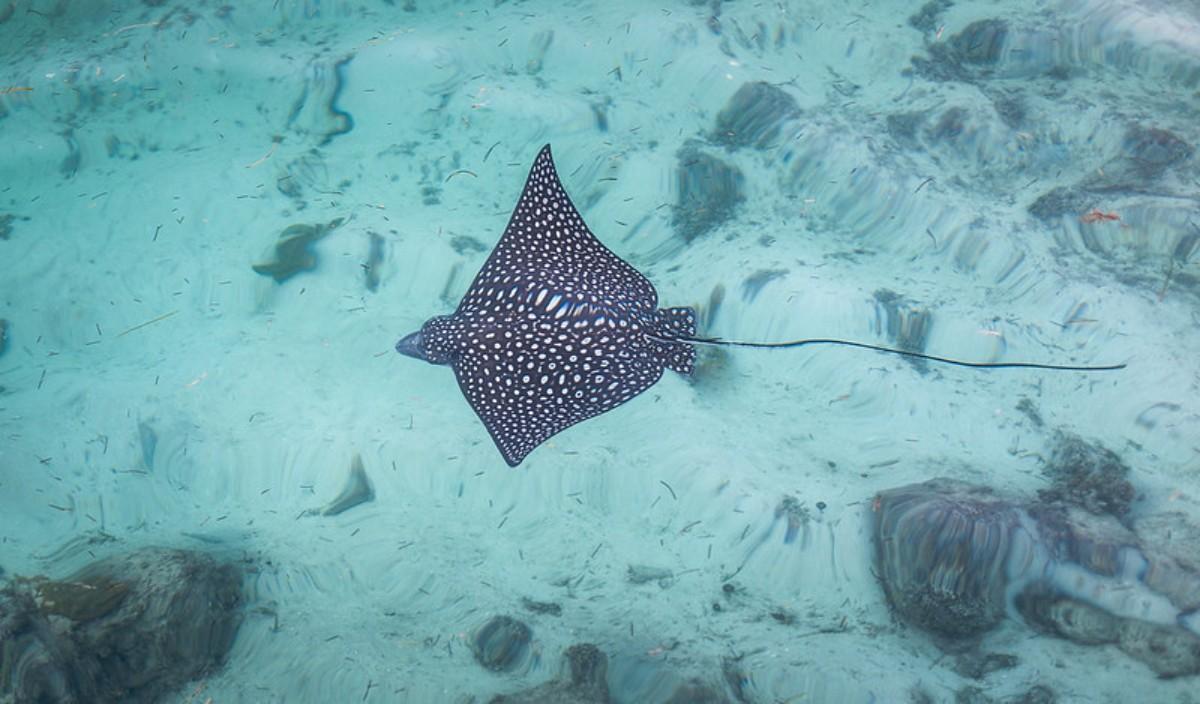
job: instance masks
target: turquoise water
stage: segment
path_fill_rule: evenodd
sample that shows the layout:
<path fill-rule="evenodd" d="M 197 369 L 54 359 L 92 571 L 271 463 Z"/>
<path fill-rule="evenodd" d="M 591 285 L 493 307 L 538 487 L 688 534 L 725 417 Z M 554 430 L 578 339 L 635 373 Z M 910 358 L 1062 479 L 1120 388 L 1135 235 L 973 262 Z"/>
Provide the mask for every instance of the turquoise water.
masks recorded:
<path fill-rule="evenodd" d="M 531 688 L 560 676 L 567 647 L 591 642 L 607 657 L 606 687 L 614 702 L 663 702 L 695 680 L 721 702 L 1046 701 L 1200 701 L 1188 658 L 1198 658 L 1200 535 L 1200 244 L 1200 12 L 1192 2 L 1076 0 L 904 3 L 295 1 L 245 3 L 0 1 L 0 559 L 1 577 L 67 577 L 90 562 L 156 545 L 210 555 L 242 570 L 241 626 L 221 663 L 162 696 L 166 702 L 474 702 Z M 395 354 L 393 344 L 433 315 L 452 313 L 505 227 L 537 151 L 549 142 L 565 189 L 600 241 L 654 282 L 661 306 L 698 306 L 702 334 L 752 342 L 834 337 L 980 362 L 1129 365 L 1121 371 L 972 370 L 840 347 L 704 351 L 693 379 L 671 373 L 633 401 L 552 437 L 515 469 L 507 466 L 448 371 Z M 1127 548 L 1114 574 L 1030 547 L 1028 564 L 1060 564 L 1055 590 L 1109 618 L 1099 645 L 1039 626 L 1001 598 L 999 622 L 949 640 L 902 613 L 882 586 L 875 527 L 882 491 L 947 476 L 1008 496 L 1027 527 L 1037 498 L 1087 513 L 1084 538 Z M 1120 510 L 1087 502 L 1052 481 L 1064 436 L 1111 450 L 1129 473 L 1073 480 L 1080 493 L 1131 490 Z M 470 648 L 497 614 L 522 620 L 532 637 L 499 672 L 482 666 Z M 1128 633 L 1132 622 L 1158 624 L 1181 652 L 1181 676 L 1159 678 L 1165 655 Z M 356 455 L 371 490 L 328 511 L 350 481 Z M 964 661 L 992 653 L 1016 658 L 976 678 Z M 280 240 L 313 239 L 293 262 Z M 1148 593 L 1144 609 L 1110 595 Z M 989 580 L 1018 582 L 1009 561 Z M 1177 576 L 1171 591 L 1151 583 L 1163 571 Z"/>

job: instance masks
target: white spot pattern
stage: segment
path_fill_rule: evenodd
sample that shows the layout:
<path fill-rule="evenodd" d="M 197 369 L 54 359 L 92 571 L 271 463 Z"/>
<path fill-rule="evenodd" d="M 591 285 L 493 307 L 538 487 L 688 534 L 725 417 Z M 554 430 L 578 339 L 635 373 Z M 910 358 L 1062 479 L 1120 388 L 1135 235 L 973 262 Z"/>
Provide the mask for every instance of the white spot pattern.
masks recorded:
<path fill-rule="evenodd" d="M 539 152 L 507 228 L 453 315 L 432 318 L 421 329 L 422 356 L 429 362 L 451 364 L 464 395 L 483 422 L 507 463 L 515 467 L 538 445 L 569 426 L 617 407 L 655 384 L 666 367 L 687 375 L 693 369 L 694 349 L 686 343 L 655 340 L 695 335 L 695 314 L 691 308 L 657 309 L 657 294 L 651 282 L 605 247 L 591 232 L 561 186 L 548 145 Z"/>

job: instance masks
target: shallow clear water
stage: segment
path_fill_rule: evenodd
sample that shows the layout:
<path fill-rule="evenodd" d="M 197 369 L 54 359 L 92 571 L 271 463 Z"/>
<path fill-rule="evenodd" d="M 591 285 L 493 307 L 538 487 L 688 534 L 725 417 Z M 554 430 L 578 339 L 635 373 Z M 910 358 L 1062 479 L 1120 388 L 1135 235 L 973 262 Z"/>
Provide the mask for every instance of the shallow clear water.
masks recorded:
<path fill-rule="evenodd" d="M 245 568 L 243 620 L 224 665 L 166 697 L 179 702 L 483 701 L 552 680 L 569 645 L 592 642 L 608 656 L 607 685 L 613 702 L 661 702 L 692 678 L 732 701 L 1032 701 L 1038 684 L 1065 701 L 1198 701 L 1195 675 L 1166 678 L 1113 644 L 1087 645 L 1037 630 L 1014 612 L 967 643 L 949 643 L 894 614 L 880 584 L 873 537 L 878 492 L 946 475 L 1029 501 L 1052 486 L 1047 470 L 1062 432 L 1102 445 L 1128 464 L 1133 503 L 1114 520 L 1195 579 L 1200 518 L 1200 156 L 1200 10 L 1191 2 L 1052 0 L 1011 3 L 591 2 L 282 1 L 248 3 L 0 1 L 0 405 L 0 565 L 4 575 L 65 577 L 94 559 L 153 545 L 202 551 Z M 830 336 L 975 361 L 1129 365 L 1098 374 L 1019 369 L 973 370 L 836 347 L 705 352 L 692 380 L 671 373 L 633 401 L 551 438 L 515 469 L 507 467 L 449 371 L 395 354 L 394 343 L 433 315 L 451 313 L 504 229 L 538 148 L 550 142 L 564 187 L 598 238 L 655 283 L 661 306 L 700 306 L 703 334 L 756 342 Z M 492 615 L 523 619 L 533 640 L 507 673 L 482 668 L 469 645 Z M 310 245 L 312 268 L 271 277 L 279 237 L 341 221 Z M 345 487 L 357 453 L 374 497 L 335 515 L 319 515 Z M 976 679 L 955 668 L 961 652 L 1014 654 L 1016 663 Z M 559 604 L 559 615 L 529 609 L 527 600 Z M 1132 572 L 1121 589 L 1145 587 Z"/>

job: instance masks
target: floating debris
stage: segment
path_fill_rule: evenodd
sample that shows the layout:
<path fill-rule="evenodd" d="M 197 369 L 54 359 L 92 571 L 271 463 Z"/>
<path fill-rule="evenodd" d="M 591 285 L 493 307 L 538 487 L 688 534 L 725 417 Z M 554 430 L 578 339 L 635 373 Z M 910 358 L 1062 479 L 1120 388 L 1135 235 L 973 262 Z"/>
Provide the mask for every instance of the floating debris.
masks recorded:
<path fill-rule="evenodd" d="M 650 582 L 657 582 L 661 588 L 666 588 L 673 584 L 674 578 L 674 573 L 671 569 L 642 565 L 629 565 L 627 572 L 627 581 L 633 584 L 644 584 Z"/>
<path fill-rule="evenodd" d="M 532 613 L 556 616 L 561 616 L 562 608 L 560 604 L 552 602 L 543 602 L 537 601 L 527 598 L 522 598 L 521 602 L 523 607 Z"/>
<path fill-rule="evenodd" d="M 489 247 L 484 243 L 476 238 L 466 235 L 457 235 L 450 239 L 451 248 L 459 255 L 463 255 L 480 253 L 488 251 Z"/>
<path fill-rule="evenodd" d="M 543 67 L 546 54 L 554 39 L 554 34 L 553 30 L 544 30 L 534 34 L 530 39 L 529 50 L 530 57 L 526 63 L 526 73 L 530 75 L 536 75 L 540 73 Z"/>
<path fill-rule="evenodd" d="M 810 526 L 811 516 L 808 510 L 793 496 L 785 495 L 775 509 L 773 523 L 782 519 L 786 519 L 786 526 L 784 538 L 784 544 L 792 544 L 803 530 L 802 548 L 807 549 L 810 542 Z"/>
<path fill-rule="evenodd" d="M 156 449 L 158 441 L 157 433 L 152 426 L 145 422 L 138 421 L 138 434 L 143 466 L 149 472 L 153 472 Z"/>
<path fill-rule="evenodd" d="M 379 289 L 380 278 L 379 270 L 384 260 L 384 238 L 376 232 L 369 232 L 369 247 L 367 260 L 364 265 L 365 285 L 368 291 L 375 292 Z"/>
<path fill-rule="evenodd" d="M 318 137 L 318 146 L 326 146 L 336 137 L 351 132 L 355 123 L 352 116 L 337 105 L 347 83 L 346 69 L 355 56 L 351 54 L 332 62 L 327 60 L 315 61 L 308 67 L 308 75 L 302 92 L 293 105 L 287 120 L 288 128 L 304 134 Z"/>
<path fill-rule="evenodd" d="M 291 225 L 281 232 L 274 248 L 273 260 L 252 266 L 254 272 L 271 277 L 279 284 L 299 273 L 315 269 L 317 262 L 316 254 L 311 249 L 312 244 L 321 239 L 342 224 L 343 218 L 337 218 L 326 224 L 318 224 L 314 225 L 300 224 Z"/>
<path fill-rule="evenodd" d="M 372 501 L 375 497 L 373 486 L 365 471 L 360 455 L 356 452 L 353 457 L 349 475 L 343 489 L 335 499 L 319 512 L 324 516 L 334 516 L 342 513 L 361 504 Z"/>

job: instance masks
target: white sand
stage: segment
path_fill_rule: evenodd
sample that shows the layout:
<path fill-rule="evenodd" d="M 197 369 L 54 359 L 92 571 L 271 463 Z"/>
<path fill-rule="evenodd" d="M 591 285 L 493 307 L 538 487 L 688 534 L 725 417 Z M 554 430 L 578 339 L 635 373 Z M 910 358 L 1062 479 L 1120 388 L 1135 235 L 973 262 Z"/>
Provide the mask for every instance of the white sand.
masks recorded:
<path fill-rule="evenodd" d="M 0 96 L 0 211 L 28 217 L 0 242 L 0 316 L 10 321 L 8 353 L 0 358 L 0 563 L 8 573 L 61 575 L 89 560 L 40 558 L 88 531 L 102 530 L 118 539 L 94 551 L 153 544 L 215 549 L 251 564 L 249 609 L 227 667 L 177 700 L 228 702 L 472 701 L 549 680 L 567 646 L 596 642 L 610 657 L 613 698 L 624 703 L 663 700 L 678 681 L 694 675 L 721 685 L 721 659 L 743 653 L 750 698 L 762 702 L 895 702 L 918 685 L 939 702 L 970 683 L 1001 699 L 1042 683 L 1066 701 L 1197 701 L 1195 679 L 1164 681 L 1114 648 L 1085 648 L 1034 634 L 1016 621 L 985 637 L 984 650 L 1016 653 L 1017 668 L 968 683 L 949 668 L 949 659 L 919 630 L 899 625 L 871 574 L 866 510 L 875 491 L 943 474 L 1031 493 L 1043 485 L 1038 455 L 1048 438 L 1015 407 L 1029 397 L 1049 426 L 1100 440 L 1132 465 L 1137 516 L 1175 509 L 1200 522 L 1200 290 L 1174 284 L 1159 294 L 1171 251 L 1186 230 L 1200 184 L 1172 184 L 1185 200 L 1117 195 L 1102 210 L 1123 210 L 1122 222 L 1092 232 L 1072 217 L 1048 227 L 1025 210 L 1052 185 L 1069 185 L 1106 164 L 1136 120 L 1200 145 L 1195 86 L 1182 73 L 1200 67 L 1190 33 L 1155 33 L 1162 14 L 1199 22 L 1193 10 L 1121 2 L 957 3 L 926 38 L 905 22 L 916 3 L 854 3 L 818 9 L 807 2 L 726 3 L 718 37 L 706 27 L 709 10 L 684 3 L 417 2 L 419 13 L 378 1 L 243 3 L 226 20 L 214 4 L 79 3 L 53 16 L 51 0 L 18 1 L 18 15 L 0 27 L 3 83 L 31 88 Z M 920 375 L 906 360 L 847 350 L 733 351 L 728 368 L 694 386 L 671 374 L 634 402 L 555 437 L 516 470 L 507 469 L 454 383 L 452 374 L 397 355 L 390 348 L 430 315 L 449 312 L 487 253 L 454 251 L 454 236 L 469 236 L 490 247 L 505 224 L 537 147 L 550 141 L 566 187 L 598 236 L 656 282 L 663 306 L 703 303 L 718 283 L 728 291 L 714 330 L 728 339 L 783 340 L 818 335 L 881 342 L 873 292 L 889 288 L 929 311 L 929 352 L 967 358 L 1131 365 L 1119 374 L 979 372 L 937 366 Z M 670 229 L 675 152 L 688 139 L 709 132 L 717 112 L 744 81 L 783 84 L 806 112 L 775 149 L 724 155 L 746 173 L 748 198 L 732 222 L 684 247 Z M 985 115 L 991 98 L 976 83 L 932 81 L 900 75 L 926 41 L 945 41 L 973 20 L 1002 15 L 1037 50 L 1006 59 L 985 88 L 1026 96 L 1028 125 L 1014 130 L 995 118 L 935 150 L 898 148 L 885 133 L 885 116 L 918 109 L 937 117 L 952 105 Z M 527 671 L 498 677 L 478 667 L 463 635 L 497 612 L 524 617 L 533 629 L 539 662 Z M 317 246 L 318 270 L 278 285 L 253 272 L 283 228 L 350 219 Z M 378 498 L 337 517 L 297 517 L 340 491 L 354 452 L 361 453 Z M 307 85 L 312 97 L 334 86 L 334 64 L 352 55 L 338 102 L 355 127 L 319 146 L 331 123 L 315 96 L 288 120 Z M 773 510 L 785 494 L 813 510 L 809 541 L 785 544 Z M 385 238 L 387 256 L 378 293 L 362 285 L 370 231 Z M 629 564 L 665 567 L 679 574 L 667 588 L 624 579 Z M 741 282 L 760 269 L 787 269 L 748 304 Z M 152 473 L 143 471 L 137 423 L 150 425 L 159 437 Z M 275 187 L 288 166 L 303 185 L 303 210 Z M 562 604 L 562 618 L 523 614 L 520 597 Z M 542 70 L 529 73 L 537 33 L 554 30 Z M 79 146 L 79 169 L 69 178 L 67 129 Z M 736 597 L 721 594 L 722 578 L 739 568 Z M 596 130 L 592 104 L 607 104 L 607 132 Z M 1074 80 L 1050 81 L 1046 66 L 1068 66 Z M 1098 236 L 1111 255 L 1101 258 L 1083 245 Z M 422 186 L 435 188 L 440 204 L 423 205 Z M 769 612 L 787 610 L 795 625 L 777 624 Z M 1175 274 L 1198 275 L 1196 256 Z"/>

